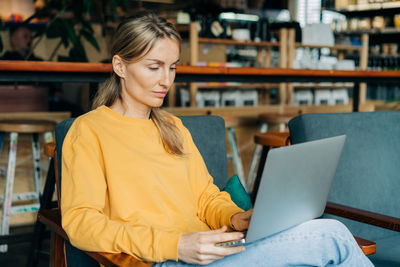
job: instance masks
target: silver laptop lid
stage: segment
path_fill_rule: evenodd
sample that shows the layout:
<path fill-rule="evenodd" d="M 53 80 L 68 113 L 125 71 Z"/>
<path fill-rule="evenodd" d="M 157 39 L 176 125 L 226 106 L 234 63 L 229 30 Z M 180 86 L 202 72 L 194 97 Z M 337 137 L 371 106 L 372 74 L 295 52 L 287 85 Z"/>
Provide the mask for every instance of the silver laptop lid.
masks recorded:
<path fill-rule="evenodd" d="M 270 150 L 265 164 L 255 203 L 254 210 L 246 237 L 246 242 L 252 242 L 261 238 L 266 237 L 304 222 L 321 216 L 324 210 L 332 183 L 344 144 L 346 135 L 323 139 Z"/>

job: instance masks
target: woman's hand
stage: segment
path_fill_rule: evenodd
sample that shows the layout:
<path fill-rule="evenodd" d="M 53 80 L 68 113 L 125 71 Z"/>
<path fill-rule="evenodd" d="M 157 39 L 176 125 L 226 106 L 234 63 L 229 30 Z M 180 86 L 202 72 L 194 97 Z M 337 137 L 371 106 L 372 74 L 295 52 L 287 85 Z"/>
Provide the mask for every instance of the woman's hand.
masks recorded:
<path fill-rule="evenodd" d="M 248 229 L 251 216 L 253 212 L 253 209 L 251 209 L 245 212 L 240 212 L 233 215 L 232 215 L 231 219 L 231 223 L 235 231 L 242 231 Z"/>
<path fill-rule="evenodd" d="M 216 243 L 224 242 L 234 240 L 238 240 L 244 237 L 243 233 L 237 232 L 226 232 L 228 227 L 224 226 L 222 228 L 215 230 L 182 235 L 179 242 L 178 247 L 178 258 L 183 261 L 187 263 L 204 265 L 209 264 L 214 261 L 221 259 L 229 255 L 238 253 L 245 250 L 244 246 L 226 247 L 222 247 L 216 246 Z"/>

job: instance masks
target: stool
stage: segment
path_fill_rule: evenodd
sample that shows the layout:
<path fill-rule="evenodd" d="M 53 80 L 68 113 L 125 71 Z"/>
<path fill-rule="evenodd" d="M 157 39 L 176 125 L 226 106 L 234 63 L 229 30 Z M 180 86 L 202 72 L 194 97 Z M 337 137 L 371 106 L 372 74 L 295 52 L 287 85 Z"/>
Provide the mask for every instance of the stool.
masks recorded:
<path fill-rule="evenodd" d="M 225 127 L 227 131 L 228 139 L 230 146 L 232 154 L 228 156 L 228 160 L 232 160 L 234 167 L 235 171 L 237 174 L 244 188 L 246 184 L 244 178 L 244 172 L 242 163 L 237 144 L 236 139 L 235 129 L 234 128 L 238 126 L 238 119 L 233 117 L 223 117 L 223 118 L 225 122 Z"/>
<path fill-rule="evenodd" d="M 263 113 L 259 115 L 259 121 L 261 122 L 260 131 L 262 133 L 267 132 L 269 127 L 273 126 L 278 125 L 279 129 L 279 132 L 287 131 L 287 126 L 289 121 L 296 116 L 300 114 L 296 113 Z M 256 144 L 252 159 L 250 166 L 248 175 L 247 179 L 246 190 L 249 192 L 252 186 L 253 180 L 254 180 L 255 172 L 261 153 L 262 146 L 260 144 Z"/>
<path fill-rule="evenodd" d="M 10 140 L 7 169 L 6 170 L 6 179 L 5 183 L 4 196 L 0 198 L 3 202 L 0 235 L 9 235 L 10 214 L 38 211 L 40 205 L 39 201 L 41 189 L 41 173 L 39 165 L 40 159 L 40 152 L 38 138 L 39 133 L 46 133 L 50 132 L 50 134 L 45 134 L 46 141 L 51 141 L 52 137 L 51 133 L 55 127 L 55 123 L 50 121 L 36 120 L 0 120 L 0 152 L 1 154 L 5 133 L 9 133 Z M 26 192 L 18 194 L 13 194 L 13 188 L 14 184 L 18 135 L 21 134 L 32 134 L 32 154 L 34 175 L 35 192 Z M 19 205 L 12 208 L 12 201 L 16 200 L 36 200 L 36 204 Z M 0 252 L 7 252 L 7 245 L 0 245 Z"/>

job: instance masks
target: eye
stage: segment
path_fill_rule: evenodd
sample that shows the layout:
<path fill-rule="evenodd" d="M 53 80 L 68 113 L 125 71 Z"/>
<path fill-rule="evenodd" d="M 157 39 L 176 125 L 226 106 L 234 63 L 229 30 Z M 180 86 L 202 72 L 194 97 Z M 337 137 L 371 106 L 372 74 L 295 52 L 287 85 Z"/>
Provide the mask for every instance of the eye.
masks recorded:
<path fill-rule="evenodd" d="M 176 66 L 171 66 L 170 69 L 171 71 L 175 71 L 176 70 Z"/>
<path fill-rule="evenodd" d="M 159 69 L 159 67 L 151 66 L 147 68 L 151 69 L 149 70 L 155 71 Z"/>

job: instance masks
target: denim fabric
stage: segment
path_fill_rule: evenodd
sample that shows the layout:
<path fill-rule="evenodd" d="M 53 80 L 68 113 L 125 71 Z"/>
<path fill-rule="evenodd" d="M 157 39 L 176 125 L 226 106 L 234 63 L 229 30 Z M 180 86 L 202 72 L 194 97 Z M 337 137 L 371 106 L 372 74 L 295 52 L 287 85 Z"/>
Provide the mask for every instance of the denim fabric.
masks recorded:
<path fill-rule="evenodd" d="M 369 259 L 365 256 L 355 241 L 352 235 L 344 225 L 336 220 L 326 219 L 318 219 L 309 221 L 269 237 L 245 245 L 246 249 L 244 252 L 226 257 L 212 263 L 206 266 L 218 267 L 249 266 L 288 267 L 291 266 L 351 266 L 362 267 L 373 266 Z M 183 262 L 167 261 L 166 262 L 154 264 L 153 267 L 174 267 L 195 266 Z"/>

